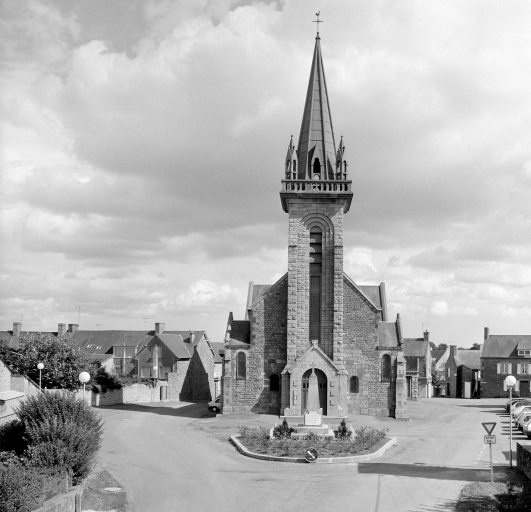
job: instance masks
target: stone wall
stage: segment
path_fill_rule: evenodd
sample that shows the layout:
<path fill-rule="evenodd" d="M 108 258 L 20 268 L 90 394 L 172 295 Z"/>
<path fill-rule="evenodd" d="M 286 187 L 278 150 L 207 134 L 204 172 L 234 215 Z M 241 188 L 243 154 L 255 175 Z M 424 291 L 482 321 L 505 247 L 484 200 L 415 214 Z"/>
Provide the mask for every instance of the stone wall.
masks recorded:
<path fill-rule="evenodd" d="M 350 282 L 345 281 L 344 288 L 344 325 L 343 350 L 344 362 L 349 378 L 356 375 L 359 380 L 359 393 L 350 393 L 350 388 L 347 389 L 348 414 L 389 415 L 394 415 L 394 407 L 395 391 L 394 386 L 396 362 L 396 355 L 392 352 L 378 351 L 378 332 L 377 325 L 382 316 Z M 386 353 L 390 353 L 393 371 L 391 381 L 381 381 L 381 356 Z"/>
<path fill-rule="evenodd" d="M 4 363 L 0 360 L 0 392 L 3 391 L 7 391 L 11 390 L 11 372 Z"/>
<path fill-rule="evenodd" d="M 44 502 L 43 506 L 33 511 L 35 512 L 81 512 L 82 508 L 82 502 L 83 486 L 81 485 L 70 488 L 72 489 L 67 493 L 58 495 Z"/>
<path fill-rule="evenodd" d="M 517 467 L 531 480 L 531 446 L 527 445 L 522 445 L 521 443 L 517 443 Z"/>
<path fill-rule="evenodd" d="M 286 348 L 287 343 L 288 293 L 288 279 L 284 276 L 272 287 L 258 303 L 253 310 L 250 317 L 251 327 L 251 337 L 249 349 L 243 349 L 247 355 L 247 374 L 245 380 L 232 379 L 230 388 L 231 398 L 231 409 L 223 412 L 230 413 L 236 413 L 250 411 L 262 413 L 271 413 L 278 414 L 280 410 L 280 392 L 270 392 L 269 387 L 269 379 L 272 374 L 280 375 L 286 364 L 287 353 Z M 230 375 L 236 376 L 236 355 L 239 350 L 232 350 L 230 357 Z"/>
<path fill-rule="evenodd" d="M 190 360 L 183 360 L 177 361 L 174 365 L 174 372 L 168 373 L 168 377 L 167 381 L 169 386 L 168 394 L 169 392 L 168 399 L 171 400 L 179 400 L 183 399 L 181 395 L 183 384 L 187 374 L 190 363 Z"/>
<path fill-rule="evenodd" d="M 119 404 L 134 403 L 159 402 L 161 401 L 161 393 L 160 388 L 169 384 L 165 381 L 157 381 L 155 387 L 152 387 L 146 384 L 137 383 L 129 385 L 117 390 L 108 391 L 104 393 L 94 394 L 91 397 L 92 405 L 99 406 L 106 406 Z"/>
<path fill-rule="evenodd" d="M 531 376 L 524 374 L 517 374 L 517 364 L 531 361 L 520 358 L 485 358 L 481 357 L 481 398 L 509 397 L 509 391 L 504 389 L 504 381 L 508 374 L 497 374 L 497 363 L 512 363 L 512 375 L 516 377 L 517 381 L 526 380 L 531 382 Z M 521 396 L 518 390 L 513 389 L 513 396 Z"/>

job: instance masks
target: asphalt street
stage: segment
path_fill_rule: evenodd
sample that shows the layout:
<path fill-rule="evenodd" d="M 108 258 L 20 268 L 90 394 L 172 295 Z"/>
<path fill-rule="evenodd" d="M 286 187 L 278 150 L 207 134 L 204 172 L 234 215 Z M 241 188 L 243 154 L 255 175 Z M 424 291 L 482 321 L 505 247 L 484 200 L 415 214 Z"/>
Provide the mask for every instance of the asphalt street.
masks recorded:
<path fill-rule="evenodd" d="M 105 422 L 104 441 L 100 456 L 100 465 L 111 473 L 127 490 L 131 512 L 161 512 L 214 510 L 222 512 L 269 512 L 276 509 L 292 511 L 323 510 L 338 510 L 362 512 L 452 511 L 462 487 L 470 481 L 490 481 L 489 451 L 484 442 L 483 422 L 497 422 L 494 432 L 497 442 L 492 448 L 496 479 L 505 480 L 509 457 L 508 416 L 502 409 L 505 399 L 471 400 L 436 398 L 409 402 L 408 411 L 412 421 L 404 422 L 390 418 L 352 417 L 353 427 L 365 425 L 389 429 L 389 435 L 398 439 L 398 443 L 380 458 L 369 462 L 332 465 L 294 464 L 254 460 L 240 455 L 228 441 L 230 435 L 237 434 L 237 426 L 272 426 L 277 418 L 269 415 L 215 416 L 207 411 L 205 404 L 190 404 L 174 402 L 112 406 L 98 409 Z M 529 440 L 513 429 L 513 451 L 517 441 L 531 445 Z"/>

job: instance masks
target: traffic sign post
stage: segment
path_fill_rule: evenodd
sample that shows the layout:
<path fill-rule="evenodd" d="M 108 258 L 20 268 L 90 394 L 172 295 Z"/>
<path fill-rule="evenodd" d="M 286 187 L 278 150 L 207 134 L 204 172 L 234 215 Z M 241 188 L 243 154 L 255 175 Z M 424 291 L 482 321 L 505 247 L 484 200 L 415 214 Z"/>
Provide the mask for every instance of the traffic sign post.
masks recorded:
<path fill-rule="evenodd" d="M 316 449 L 312 447 L 313 448 L 309 448 L 305 453 L 305 459 L 309 462 L 311 463 L 316 462 L 316 461 L 319 456 L 319 454 L 317 450 Z"/>
<path fill-rule="evenodd" d="M 484 435 L 484 443 L 489 445 L 490 464 L 491 476 L 491 482 L 494 482 L 493 470 L 492 451 L 492 445 L 496 443 L 496 436 L 491 434 L 496 426 L 496 422 L 487 422 L 482 424 L 488 435 Z"/>

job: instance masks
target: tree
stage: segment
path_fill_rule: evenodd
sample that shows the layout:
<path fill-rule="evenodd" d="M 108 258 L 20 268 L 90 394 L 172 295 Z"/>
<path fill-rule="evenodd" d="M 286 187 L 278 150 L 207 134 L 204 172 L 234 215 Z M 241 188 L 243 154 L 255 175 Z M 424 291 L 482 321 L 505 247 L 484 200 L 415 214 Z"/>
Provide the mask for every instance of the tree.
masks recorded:
<path fill-rule="evenodd" d="M 469 350 L 480 350 L 481 348 L 480 344 L 476 343 L 475 342 Z"/>
<path fill-rule="evenodd" d="M 96 375 L 99 364 L 91 359 L 89 355 L 85 354 L 80 347 L 68 340 L 58 338 L 50 334 L 22 335 L 19 341 L 18 347 L 11 347 L 4 343 L 0 343 L 0 359 L 11 368 L 14 372 L 25 375 L 37 382 L 39 381 L 39 371 L 37 367 L 37 363 L 44 363 L 44 368 L 42 372 L 42 387 L 68 389 L 76 389 L 80 387 L 78 377 L 80 372 L 85 371 L 89 373 L 93 380 Z"/>
<path fill-rule="evenodd" d="M 437 350 L 446 350 L 448 347 L 448 345 L 444 343 L 440 343 L 437 347 Z"/>

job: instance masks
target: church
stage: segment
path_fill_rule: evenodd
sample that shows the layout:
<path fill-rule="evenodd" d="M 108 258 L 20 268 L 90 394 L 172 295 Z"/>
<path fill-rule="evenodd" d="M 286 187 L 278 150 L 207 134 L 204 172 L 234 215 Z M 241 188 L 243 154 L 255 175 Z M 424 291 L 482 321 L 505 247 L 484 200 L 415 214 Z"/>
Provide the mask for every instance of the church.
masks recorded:
<path fill-rule="evenodd" d="M 281 205 L 289 220 L 288 249 L 288 272 L 273 285 L 258 285 L 250 282 L 244 319 L 237 321 L 230 312 L 226 328 L 222 383 L 222 414 L 237 414 L 249 412 L 277 414 L 288 419 L 300 417 L 306 409 L 309 379 L 313 370 L 317 376 L 320 407 L 328 418 L 345 418 L 351 415 L 382 415 L 405 419 L 406 389 L 406 364 L 399 314 L 394 322 L 388 320 L 385 284 L 371 286 L 359 285 L 343 272 L 343 216 L 349 212 L 353 196 L 343 138 L 336 147 L 319 38 L 317 34 L 301 128 L 296 150 L 292 138 L 288 147 L 280 194 Z"/>

